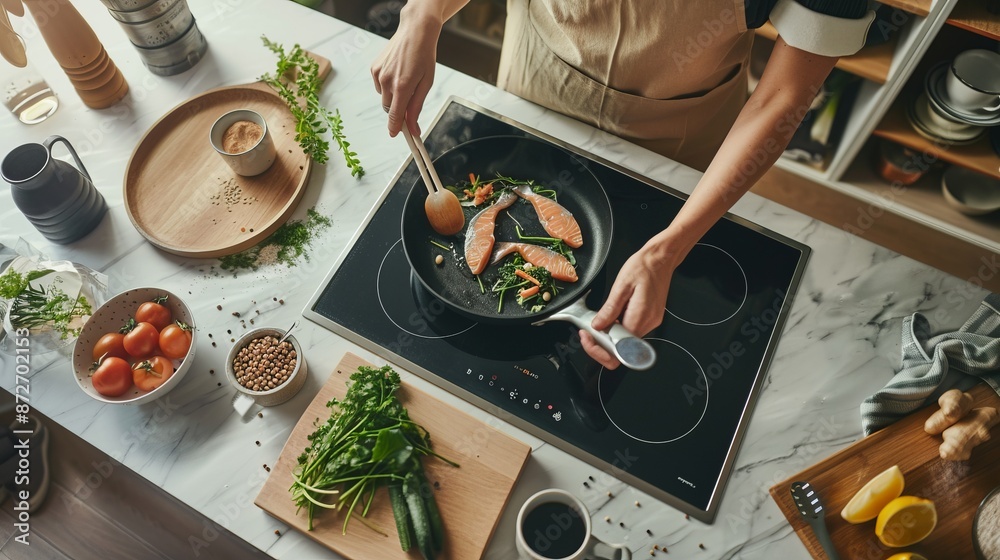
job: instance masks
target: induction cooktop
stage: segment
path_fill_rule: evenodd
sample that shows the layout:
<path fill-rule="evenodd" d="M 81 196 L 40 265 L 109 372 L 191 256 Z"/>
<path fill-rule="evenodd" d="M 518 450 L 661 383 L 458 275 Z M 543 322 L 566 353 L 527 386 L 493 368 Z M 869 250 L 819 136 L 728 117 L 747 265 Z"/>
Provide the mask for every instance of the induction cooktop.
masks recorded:
<path fill-rule="evenodd" d="M 582 351 L 576 329 L 567 322 L 515 327 L 478 323 L 451 310 L 433 297 L 412 274 L 400 240 L 401 210 L 410 188 L 424 188 L 411 157 L 402 166 L 304 310 L 307 318 L 693 517 L 713 523 L 723 491 L 810 251 L 806 246 L 736 216 L 728 215 L 709 231 L 674 273 L 662 325 L 645 337 L 657 352 L 657 363 L 650 371 L 606 370 Z M 455 96 L 439 112 L 424 142 L 433 158 L 469 140 L 495 136 L 535 137 L 578 156 L 607 190 L 613 213 L 613 242 L 603 270 L 592 284 L 587 303 L 597 310 L 626 259 L 675 217 L 687 195 Z"/>

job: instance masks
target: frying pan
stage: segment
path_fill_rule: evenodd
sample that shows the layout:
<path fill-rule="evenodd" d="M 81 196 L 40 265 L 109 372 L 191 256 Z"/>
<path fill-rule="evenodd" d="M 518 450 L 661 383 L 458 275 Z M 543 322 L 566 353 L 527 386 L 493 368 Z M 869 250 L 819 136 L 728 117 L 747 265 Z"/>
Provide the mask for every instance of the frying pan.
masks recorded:
<path fill-rule="evenodd" d="M 436 233 L 429 224 L 424 208 L 427 191 L 420 178 L 416 180 L 405 201 L 402 214 L 401 235 L 404 252 L 413 272 L 424 288 L 455 312 L 480 322 L 515 326 L 557 320 L 569 321 L 591 333 L 597 341 L 631 369 L 648 369 L 655 359 L 652 347 L 617 324 L 607 332 L 596 331 L 589 325 L 595 313 L 586 307 L 585 299 L 589 286 L 599 276 L 611 246 L 613 227 L 611 204 L 605 191 L 585 160 L 546 142 L 518 136 L 492 136 L 469 141 L 452 148 L 434 160 L 434 165 L 444 185 L 454 185 L 472 173 L 487 181 L 499 175 L 528 180 L 555 190 L 560 204 L 574 215 L 583 233 L 583 246 L 574 250 L 578 282 L 566 284 L 544 309 L 534 313 L 516 303 L 514 294 L 506 294 L 502 310 L 498 310 L 498 299 L 489 289 L 497 279 L 500 263 L 491 265 L 479 276 L 487 293 L 482 293 L 479 283 L 464 262 L 465 232 L 447 238 Z M 524 235 L 549 237 L 542 227 L 532 206 L 524 200 L 519 200 L 498 215 L 494 234 L 497 242 L 519 241 L 515 228 L 519 223 Z M 452 248 L 442 265 L 436 264 L 435 257 L 445 252 L 432 241 Z M 483 207 L 465 208 L 467 229 L 471 220 Z"/>

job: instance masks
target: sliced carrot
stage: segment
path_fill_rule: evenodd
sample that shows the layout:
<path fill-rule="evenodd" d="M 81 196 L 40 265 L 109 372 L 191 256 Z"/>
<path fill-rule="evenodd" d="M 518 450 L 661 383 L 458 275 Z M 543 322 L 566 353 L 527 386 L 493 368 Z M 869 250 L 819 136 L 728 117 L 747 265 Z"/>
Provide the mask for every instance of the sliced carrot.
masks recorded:
<path fill-rule="evenodd" d="M 477 182 L 474 173 L 470 172 L 469 175 L 469 181 L 475 186 Z"/>
<path fill-rule="evenodd" d="M 529 274 L 525 272 L 521 269 L 515 269 L 515 275 L 521 278 L 529 281 L 533 283 L 536 287 L 540 286 L 540 282 Z"/>
<path fill-rule="evenodd" d="M 536 285 L 525 289 L 520 291 L 519 294 L 522 299 L 526 299 L 535 295 L 539 292 L 540 287 Z"/>

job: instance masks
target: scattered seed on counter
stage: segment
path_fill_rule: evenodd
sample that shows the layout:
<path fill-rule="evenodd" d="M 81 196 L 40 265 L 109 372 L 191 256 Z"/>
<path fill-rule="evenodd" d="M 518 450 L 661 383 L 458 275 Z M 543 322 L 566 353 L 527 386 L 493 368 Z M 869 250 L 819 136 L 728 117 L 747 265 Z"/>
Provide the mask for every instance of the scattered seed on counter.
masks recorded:
<path fill-rule="evenodd" d="M 279 530 L 275 530 L 274 533 L 275 535 L 280 536 L 280 532 Z"/>
<path fill-rule="evenodd" d="M 592 482 L 596 482 L 596 481 L 593 476 L 589 475 L 588 474 L 588 479 Z"/>
<path fill-rule="evenodd" d="M 651 556 L 655 556 L 656 553 L 654 549 L 650 549 L 649 554 Z"/>
<path fill-rule="evenodd" d="M 254 319 L 251 318 L 249 321 L 249 322 L 252 326 L 254 323 Z"/>
<path fill-rule="evenodd" d="M 241 316 L 240 312 L 236 311 L 235 311 L 231 313 L 233 314 L 232 315 L 238 318 Z"/>
<path fill-rule="evenodd" d="M 210 369 L 209 372 L 212 375 L 214 375 L 215 372 L 214 369 Z"/>
<path fill-rule="evenodd" d="M 232 331 L 229 329 L 227 329 L 227 334 L 232 334 Z"/>
<path fill-rule="evenodd" d="M 641 507 L 641 505 L 639 501 L 635 501 L 634 505 L 637 507 Z"/>
<path fill-rule="evenodd" d="M 655 550 L 659 550 L 659 545 L 655 544 L 654 543 L 653 547 Z"/>
<path fill-rule="evenodd" d="M 699 545 L 698 545 L 700 549 L 705 550 L 706 547 L 705 546 L 703 543 L 699 543 Z"/>
<path fill-rule="evenodd" d="M 212 347 L 217 347 L 216 341 L 215 343 L 214 341 L 211 343 Z"/>
<path fill-rule="evenodd" d="M 220 381 L 218 384 L 217 382 L 217 386 L 221 387 L 222 385 Z"/>
<path fill-rule="evenodd" d="M 684 516 L 685 520 L 689 520 L 690 518 L 688 514 L 685 514 Z"/>
<path fill-rule="evenodd" d="M 217 305 L 217 310 L 222 310 L 222 306 L 221 305 Z"/>
<path fill-rule="evenodd" d="M 255 442 L 256 446 L 258 446 L 258 448 L 261 444 L 262 443 L 258 440 L 256 441 Z"/>
<path fill-rule="evenodd" d="M 625 526 L 626 525 L 622 522 L 619 522 L 619 527 L 624 528 Z"/>
<path fill-rule="evenodd" d="M 583 484 L 586 488 L 590 488 L 590 486 L 588 482 L 584 481 Z"/>
<path fill-rule="evenodd" d="M 648 536 L 653 536 L 653 534 L 651 530 L 647 529 L 646 532 Z"/>
<path fill-rule="evenodd" d="M 235 342 L 235 338 L 231 338 L 230 340 L 231 342 Z"/>
<path fill-rule="evenodd" d="M 258 416 L 259 418 L 263 418 L 263 416 L 262 412 L 258 412 Z"/>
<path fill-rule="evenodd" d="M 606 523 L 611 523 L 611 519 L 610 516 L 605 516 L 604 520 L 605 520 Z"/>
<path fill-rule="evenodd" d="M 278 302 L 281 306 L 282 305 L 285 303 L 283 299 L 279 299 Z"/>
<path fill-rule="evenodd" d="M 208 337 L 211 338 L 213 338 L 213 335 L 210 333 L 208 333 Z"/>
<path fill-rule="evenodd" d="M 245 388 L 255 391 L 266 391 L 274 389 L 288 380 L 297 365 L 297 355 L 293 345 L 288 340 L 278 344 L 278 338 L 268 335 L 253 340 L 239 350 L 232 364 L 236 379 Z"/>
<path fill-rule="evenodd" d="M 277 301 L 279 300 L 275 297 L 271 298 L 274 300 L 272 301 Z"/>
<path fill-rule="evenodd" d="M 607 492 L 607 496 L 608 498 L 612 498 L 614 497 L 612 492 L 610 491 Z"/>

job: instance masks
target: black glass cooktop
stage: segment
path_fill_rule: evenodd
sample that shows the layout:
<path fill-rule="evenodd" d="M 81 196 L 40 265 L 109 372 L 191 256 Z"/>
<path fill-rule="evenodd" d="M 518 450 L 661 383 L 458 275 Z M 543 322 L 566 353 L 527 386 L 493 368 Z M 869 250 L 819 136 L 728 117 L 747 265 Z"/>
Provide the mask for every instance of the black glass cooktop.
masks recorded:
<path fill-rule="evenodd" d="M 509 327 L 477 323 L 446 308 L 413 278 L 400 241 L 401 212 L 406 195 L 420 177 L 411 158 L 401 169 L 307 307 L 304 315 L 337 333 L 700 520 L 712 522 L 736 454 L 809 251 L 808 247 L 730 215 L 712 228 L 674 273 L 663 324 L 646 338 L 658 352 L 652 371 L 605 370 L 581 351 L 576 329 L 567 323 Z M 452 98 L 440 113 L 425 141 L 432 158 L 468 140 L 506 134 L 539 138 L 581 156 L 608 192 L 614 217 L 613 244 L 604 269 L 592 285 L 588 303 L 594 310 L 600 305 L 624 260 L 673 219 L 682 204 L 684 195 L 463 100 Z"/>

